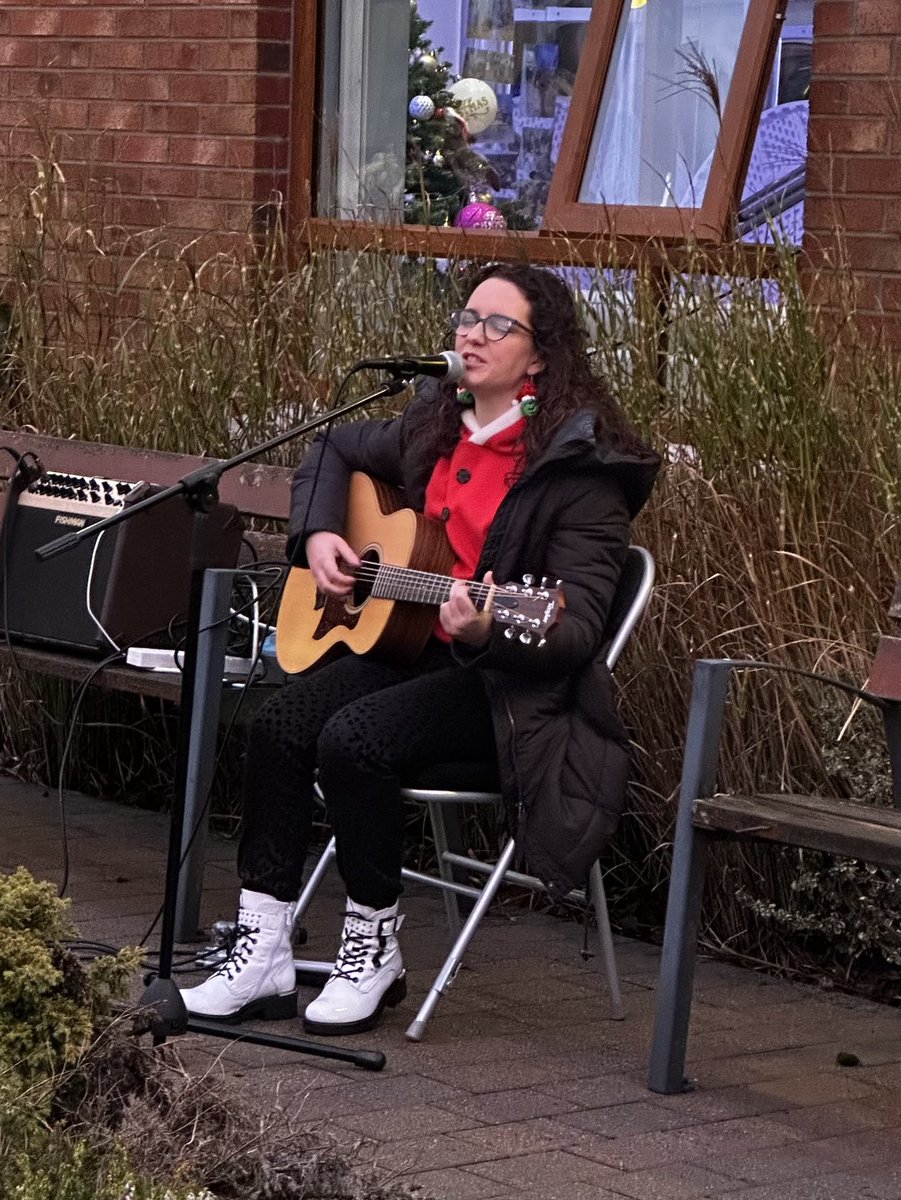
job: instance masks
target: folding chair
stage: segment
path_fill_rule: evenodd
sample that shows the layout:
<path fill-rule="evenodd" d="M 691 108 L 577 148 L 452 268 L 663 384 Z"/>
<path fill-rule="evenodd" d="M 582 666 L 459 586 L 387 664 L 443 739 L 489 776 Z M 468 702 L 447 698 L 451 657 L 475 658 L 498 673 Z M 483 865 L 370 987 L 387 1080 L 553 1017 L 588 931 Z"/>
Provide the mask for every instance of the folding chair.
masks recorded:
<path fill-rule="evenodd" d="M 455 978 L 472 937 L 503 882 L 536 890 L 544 890 L 540 880 L 509 869 L 515 853 L 515 839 L 508 839 L 496 863 L 487 863 L 459 854 L 450 848 L 443 805 L 502 803 L 496 764 L 449 763 L 432 766 L 402 790 L 403 798 L 427 804 L 438 863 L 438 876 L 404 868 L 403 878 L 440 889 L 444 895 L 447 918 L 454 943 L 415 1019 L 405 1033 L 410 1040 L 419 1041 L 439 1000 Z M 645 548 L 630 547 L 607 622 L 606 664 L 612 670 L 646 607 L 652 593 L 655 571 L 653 558 Z M 603 964 L 611 1002 L 611 1016 L 618 1021 L 624 1016 L 601 869 L 597 861 L 589 874 L 589 892 L 595 914 Z M 335 855 L 335 838 L 331 839 L 320 857 L 298 901 L 295 920 L 305 913 Z M 481 888 L 457 881 L 460 871 L 488 876 Z M 458 898 L 462 896 L 475 902 L 461 928 Z M 308 971 L 313 964 L 297 960 L 297 970 Z M 585 901 L 585 892 L 573 892 L 573 898 Z"/>

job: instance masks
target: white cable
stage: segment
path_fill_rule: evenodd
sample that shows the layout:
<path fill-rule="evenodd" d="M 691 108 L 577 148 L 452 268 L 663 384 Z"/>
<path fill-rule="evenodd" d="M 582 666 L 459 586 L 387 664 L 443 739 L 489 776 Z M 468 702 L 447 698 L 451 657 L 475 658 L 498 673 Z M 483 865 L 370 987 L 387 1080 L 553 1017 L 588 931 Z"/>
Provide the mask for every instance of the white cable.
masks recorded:
<path fill-rule="evenodd" d="M 111 637 L 91 607 L 91 589 L 96 560 L 100 544 L 107 531 L 105 530 L 94 538 L 94 544 L 86 583 L 85 606 L 88 614 L 102 635 L 117 652 L 121 652 L 121 649 Z"/>

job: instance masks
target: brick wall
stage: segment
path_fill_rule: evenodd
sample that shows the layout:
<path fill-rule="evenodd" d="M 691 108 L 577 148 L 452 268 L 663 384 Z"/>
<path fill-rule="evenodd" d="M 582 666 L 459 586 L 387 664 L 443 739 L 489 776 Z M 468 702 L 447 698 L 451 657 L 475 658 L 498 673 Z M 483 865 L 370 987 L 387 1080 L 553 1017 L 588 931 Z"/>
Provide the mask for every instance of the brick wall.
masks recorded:
<path fill-rule="evenodd" d="M 86 173 L 109 184 L 118 220 L 129 227 L 150 228 L 165 224 L 183 232 L 247 228 L 256 208 L 287 188 L 290 84 L 291 0 L 62 0 L 1 0 L 0 11 L 0 153 L 25 163 L 29 155 L 47 156 L 47 134 L 69 182 L 80 183 Z"/>
<path fill-rule="evenodd" d="M 901 345 L 901 0 L 817 0 L 815 11 L 808 192 L 805 216 L 809 248 L 816 262 L 843 253 L 853 271 L 857 285 L 858 324 L 866 331 L 885 334 L 895 345 Z M 841 252 L 837 245 L 836 230 L 840 231 Z"/>

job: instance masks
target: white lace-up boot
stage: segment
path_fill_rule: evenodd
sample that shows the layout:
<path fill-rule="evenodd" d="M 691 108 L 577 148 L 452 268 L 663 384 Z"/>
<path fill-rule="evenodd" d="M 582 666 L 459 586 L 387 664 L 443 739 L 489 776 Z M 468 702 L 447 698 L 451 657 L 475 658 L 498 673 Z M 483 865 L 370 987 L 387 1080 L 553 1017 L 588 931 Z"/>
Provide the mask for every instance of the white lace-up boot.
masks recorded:
<path fill-rule="evenodd" d="M 384 1007 L 395 1007 L 406 995 L 405 973 L 396 934 L 404 918 L 398 915 L 397 904 L 378 911 L 355 903 L 348 897 L 341 943 L 333 972 L 319 996 L 305 1009 L 304 1026 L 306 1031 L 322 1035 L 347 1035 L 368 1030 L 376 1024 Z"/>
<path fill-rule="evenodd" d="M 182 995 L 189 1014 L 233 1023 L 252 1017 L 274 1020 L 292 1018 L 297 1016 L 297 996 L 291 934 L 295 904 L 280 901 L 264 893 L 242 890 L 234 944 L 221 966 L 199 986 L 183 990 Z"/>

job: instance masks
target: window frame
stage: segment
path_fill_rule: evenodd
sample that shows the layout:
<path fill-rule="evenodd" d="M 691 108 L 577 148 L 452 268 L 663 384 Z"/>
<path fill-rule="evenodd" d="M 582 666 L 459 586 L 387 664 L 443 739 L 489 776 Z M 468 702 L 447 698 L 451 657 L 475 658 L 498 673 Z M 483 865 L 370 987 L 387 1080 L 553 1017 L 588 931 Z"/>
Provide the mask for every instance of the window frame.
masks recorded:
<path fill-rule="evenodd" d="M 504 232 L 411 225 L 389 225 L 314 216 L 316 132 L 321 95 L 322 33 L 325 6 L 332 0 L 294 0 L 294 21 L 290 169 L 287 212 L 290 231 L 301 245 L 383 249 L 451 257 L 522 259 L 547 263 L 630 262 L 645 246 L 683 247 L 696 265 L 699 247 L 721 263 L 729 219 L 737 204 L 739 188 L 752 151 L 756 120 L 759 116 L 783 18 L 782 0 L 750 0 L 703 205 L 695 209 L 654 208 L 630 205 L 608 206 L 579 202 L 578 195 L 612 57 L 619 23 L 628 0 L 597 0 L 588 25 L 568 119 L 541 230 Z M 744 259 L 757 274 L 768 257 L 758 246 L 739 247 L 725 242 L 730 260 Z"/>
<path fill-rule="evenodd" d="M 575 82 L 572 102 L 544 215 L 544 224 L 550 231 L 586 235 L 612 231 L 629 238 L 657 238 L 667 241 L 693 237 L 706 241 L 723 242 L 729 218 L 737 202 L 740 182 L 746 170 L 783 17 L 781 0 L 750 0 L 703 202 L 699 208 L 669 208 L 634 205 L 598 205 L 578 201 L 587 160 L 611 66 L 618 28 L 629 0 L 596 0 Z"/>

